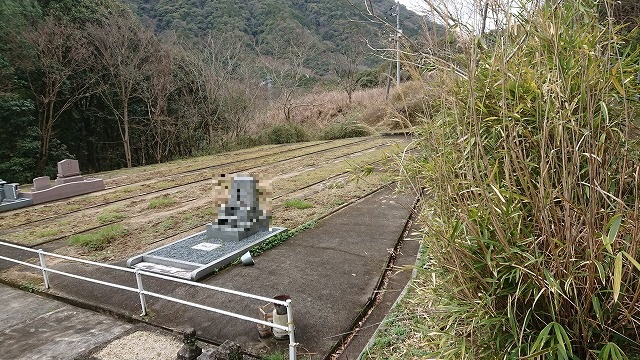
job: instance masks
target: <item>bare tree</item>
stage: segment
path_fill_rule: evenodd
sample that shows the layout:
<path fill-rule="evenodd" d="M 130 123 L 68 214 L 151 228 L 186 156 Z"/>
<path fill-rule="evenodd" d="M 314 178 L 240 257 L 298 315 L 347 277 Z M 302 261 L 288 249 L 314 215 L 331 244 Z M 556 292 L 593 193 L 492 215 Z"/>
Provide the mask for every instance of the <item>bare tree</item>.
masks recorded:
<path fill-rule="evenodd" d="M 104 25 L 90 27 L 88 31 L 99 66 L 103 67 L 106 71 L 106 75 L 102 78 L 105 85 L 101 94 L 105 102 L 111 109 L 117 121 L 124 149 L 127 167 L 132 167 L 132 154 L 130 140 L 131 119 L 129 112 L 129 105 L 131 100 L 138 95 L 136 91 L 136 85 L 142 81 L 145 67 L 149 61 L 150 55 L 150 50 L 154 37 L 153 31 L 142 25 L 132 16 L 116 16 Z"/>
<path fill-rule="evenodd" d="M 144 144 L 151 149 L 156 162 L 162 162 L 171 150 L 171 145 L 176 137 L 178 130 L 173 120 L 169 115 L 168 109 L 170 97 L 176 90 L 178 85 L 174 78 L 173 71 L 175 64 L 176 41 L 174 37 L 167 36 L 149 47 L 151 56 L 144 69 L 145 80 L 140 89 L 140 96 L 144 102 L 147 112 L 145 131 L 151 138 L 150 144 Z"/>
<path fill-rule="evenodd" d="M 192 52 L 201 56 L 194 56 L 192 60 L 192 69 L 196 82 L 199 105 L 204 114 L 210 146 L 214 146 L 221 142 L 220 137 L 226 133 L 225 114 L 226 110 L 224 102 L 242 66 L 244 52 L 241 42 L 236 39 L 220 37 L 211 34 L 206 41 L 195 48 Z"/>
<path fill-rule="evenodd" d="M 346 92 L 348 99 L 348 103 L 351 104 L 353 94 L 358 87 L 358 80 L 357 76 L 359 67 L 364 57 L 364 50 L 359 43 L 354 43 L 353 45 L 346 48 L 346 50 L 336 56 L 334 63 L 334 70 L 339 82 L 341 88 Z"/>
<path fill-rule="evenodd" d="M 49 148 L 50 141 L 54 133 L 54 125 L 63 113 L 67 110 L 79 99 L 92 93 L 93 89 L 91 78 L 86 78 L 77 82 L 72 81 L 76 75 L 88 69 L 88 57 L 90 53 L 85 39 L 79 30 L 70 25 L 60 23 L 50 18 L 48 18 L 23 34 L 28 46 L 28 50 L 19 54 L 20 62 L 27 70 L 27 78 L 31 92 L 33 93 L 38 114 L 38 125 L 41 137 L 37 173 L 42 175 L 48 162 Z"/>
<path fill-rule="evenodd" d="M 307 29 L 302 28 L 299 23 L 290 24 L 291 28 L 286 31 L 279 43 L 271 44 L 274 48 L 269 50 L 278 61 L 273 61 L 272 57 L 262 56 L 265 66 L 270 69 L 270 77 L 273 83 L 274 88 L 279 92 L 278 103 L 286 122 L 292 122 L 292 112 L 297 108 L 307 106 L 313 106 L 313 104 L 300 103 L 296 101 L 297 96 L 305 83 L 310 77 L 310 70 L 306 69 L 304 65 L 305 61 L 313 56 L 319 51 L 311 34 Z"/>

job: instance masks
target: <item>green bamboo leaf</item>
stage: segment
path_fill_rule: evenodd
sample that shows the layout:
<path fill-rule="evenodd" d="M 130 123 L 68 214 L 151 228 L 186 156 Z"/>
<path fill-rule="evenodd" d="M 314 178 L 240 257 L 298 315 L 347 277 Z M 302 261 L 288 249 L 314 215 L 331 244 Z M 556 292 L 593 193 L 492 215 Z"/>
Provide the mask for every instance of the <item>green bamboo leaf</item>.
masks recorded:
<path fill-rule="evenodd" d="M 613 256 L 613 250 L 612 245 L 616 237 L 621 224 L 621 220 L 622 218 L 620 214 L 615 214 L 610 220 L 607 225 L 607 227 L 609 230 L 607 237 L 603 233 L 602 237 L 603 243 L 608 252 Z"/>
<path fill-rule="evenodd" d="M 626 256 L 629 261 L 639 270 L 640 270 L 640 263 L 639 263 L 629 254 L 627 252 L 623 251 L 622 253 Z"/>
<path fill-rule="evenodd" d="M 621 252 L 616 255 L 614 266 L 613 290 L 614 302 L 617 302 L 620 292 L 622 276 L 622 254 Z"/>
<path fill-rule="evenodd" d="M 538 350 L 542 350 L 542 348 L 547 340 L 548 334 L 553 326 L 554 326 L 555 322 L 551 322 L 541 331 L 536 339 L 532 348 L 531 349 L 532 352 L 537 352 Z M 532 355 L 531 351 L 530 354 L 528 355 Z"/>
<path fill-rule="evenodd" d="M 610 242 L 608 237 L 604 235 L 602 235 L 602 240 L 605 247 L 610 254 L 613 255 L 613 250 L 611 246 L 611 242 Z"/>
<path fill-rule="evenodd" d="M 558 351 L 558 358 L 565 360 L 569 360 L 568 355 L 572 354 L 571 353 L 571 347 L 570 342 L 566 333 L 563 327 L 558 323 L 554 323 L 554 330 L 556 337 L 557 343 L 556 347 Z"/>
<path fill-rule="evenodd" d="M 598 270 L 598 273 L 601 281 L 604 283 L 606 282 L 606 278 L 604 268 L 601 263 L 596 260 L 594 260 L 594 262 Z"/>
<path fill-rule="evenodd" d="M 611 351 L 611 348 L 610 343 L 608 343 L 601 349 L 598 355 L 598 359 L 601 360 L 607 360 L 609 359 L 609 355 Z"/>
<path fill-rule="evenodd" d="M 602 312 L 600 302 L 595 295 L 592 295 L 592 303 L 596 317 L 601 323 L 602 321 Z"/>
<path fill-rule="evenodd" d="M 608 119 L 609 119 L 607 106 L 604 102 L 600 102 L 600 105 L 603 119 L 605 120 L 605 124 L 607 124 L 609 123 Z M 604 133 L 601 135 L 605 135 Z"/>
<path fill-rule="evenodd" d="M 608 236 L 610 243 L 614 242 L 620 226 L 621 224 L 621 218 L 622 220 L 621 214 L 617 214 L 613 216 L 613 217 L 609 222 L 609 231 Z"/>

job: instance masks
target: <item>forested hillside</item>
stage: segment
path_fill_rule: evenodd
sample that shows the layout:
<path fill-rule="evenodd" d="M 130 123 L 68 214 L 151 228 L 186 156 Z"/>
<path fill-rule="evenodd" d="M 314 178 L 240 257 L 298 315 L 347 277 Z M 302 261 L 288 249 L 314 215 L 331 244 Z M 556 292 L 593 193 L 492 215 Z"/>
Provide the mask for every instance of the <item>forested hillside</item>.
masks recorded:
<path fill-rule="evenodd" d="M 56 176 L 56 161 L 66 158 L 78 158 L 84 173 L 154 163 L 211 152 L 238 143 L 251 144 L 261 141 L 255 134 L 255 116 L 274 106 L 287 124 L 294 125 L 292 111 L 308 105 L 296 103 L 296 99 L 314 87 L 339 89 L 347 94 L 350 102 L 353 90 L 378 85 L 380 80 L 366 53 L 371 51 L 366 43 L 389 44 L 389 30 L 362 17 L 356 8 L 343 1 L 246 0 L 238 1 L 225 0 L 135 1 L 124 3 L 120 0 L 2 0 L 0 6 L 0 178 L 13 182 L 30 182 L 33 177 L 43 175 Z M 373 3 L 382 18 L 395 2 L 387 0 Z M 412 26 L 405 22 L 406 33 L 417 33 L 417 17 Z M 254 134 L 247 132 L 253 126 Z"/>
<path fill-rule="evenodd" d="M 361 42 L 365 39 L 379 47 L 391 34 L 378 25 L 365 20 L 361 13 L 363 5 L 362 1 L 337 0 L 333 1 L 313 0 L 218 0 L 214 1 L 194 0 L 124 0 L 131 4 L 135 12 L 142 17 L 153 20 L 158 31 L 173 30 L 180 34 L 201 37 L 210 34 L 222 34 L 235 37 L 247 47 L 262 55 L 278 57 L 286 44 L 303 40 L 310 58 L 307 62 L 316 73 L 325 75 L 331 72 L 331 58 L 352 51 L 355 43 Z M 408 36 L 417 36 L 422 28 L 420 16 L 402 8 L 402 25 L 404 33 Z M 373 7 L 377 13 L 395 23 L 392 15 L 395 2 L 391 0 L 373 1 Z"/>
<path fill-rule="evenodd" d="M 198 0 L 124 0 L 132 5 L 135 13 L 154 21 L 156 30 L 160 32 L 170 30 L 182 34 L 200 37 L 214 34 L 227 37 L 232 36 L 252 51 L 259 54 L 279 58 L 283 56 L 289 44 L 303 44 L 306 50 L 305 64 L 319 75 L 331 74 L 333 59 L 343 54 L 355 51 L 354 46 L 362 47 L 364 40 L 378 47 L 384 46 L 391 33 L 378 24 L 366 20 L 362 15 L 364 5 L 362 1 L 335 0 L 331 1 L 319 0 L 218 0 L 214 1 Z M 402 27 L 405 34 L 410 37 L 416 37 L 422 30 L 421 17 L 402 7 Z M 395 0 L 378 0 L 371 3 L 377 15 L 388 19 L 395 24 Z M 372 66 L 379 62 L 378 58 L 370 57 L 367 65 Z"/>

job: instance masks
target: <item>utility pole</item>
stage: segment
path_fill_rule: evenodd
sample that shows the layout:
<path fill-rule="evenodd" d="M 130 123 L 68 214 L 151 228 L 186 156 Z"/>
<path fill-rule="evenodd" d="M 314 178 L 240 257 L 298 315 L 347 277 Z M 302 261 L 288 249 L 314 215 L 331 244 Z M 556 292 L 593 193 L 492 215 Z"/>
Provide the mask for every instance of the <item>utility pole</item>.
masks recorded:
<path fill-rule="evenodd" d="M 400 4 L 398 0 L 396 0 L 396 84 L 398 88 L 400 85 L 400 35 L 402 30 L 400 28 L 400 18 L 399 14 L 400 8 Z"/>

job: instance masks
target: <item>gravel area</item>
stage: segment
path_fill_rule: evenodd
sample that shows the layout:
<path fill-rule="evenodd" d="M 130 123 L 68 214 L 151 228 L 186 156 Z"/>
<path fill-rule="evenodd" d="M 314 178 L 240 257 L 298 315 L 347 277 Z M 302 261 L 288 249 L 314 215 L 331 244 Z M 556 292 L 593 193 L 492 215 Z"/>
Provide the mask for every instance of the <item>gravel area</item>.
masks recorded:
<path fill-rule="evenodd" d="M 147 331 L 138 331 L 116 340 L 112 342 L 93 356 L 93 358 L 103 360 L 129 360 L 133 359 L 140 360 L 175 360 L 177 353 L 182 346 L 182 342 L 178 339 L 174 337 L 155 333 Z"/>

